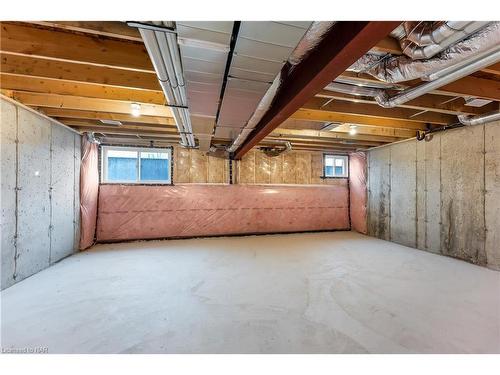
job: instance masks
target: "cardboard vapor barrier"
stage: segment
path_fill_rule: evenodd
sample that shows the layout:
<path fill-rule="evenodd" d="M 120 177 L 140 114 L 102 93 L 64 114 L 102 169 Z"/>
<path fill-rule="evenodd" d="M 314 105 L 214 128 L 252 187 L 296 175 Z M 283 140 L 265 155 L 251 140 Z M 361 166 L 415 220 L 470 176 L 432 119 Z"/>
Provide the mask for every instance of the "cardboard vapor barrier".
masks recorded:
<path fill-rule="evenodd" d="M 349 230 L 348 192 L 347 183 L 341 186 L 257 185 L 200 185 L 192 184 L 168 186 L 101 185 L 99 192 L 99 202 L 97 232 L 97 241 L 108 242 L 139 239 L 167 238 L 262 233 L 274 233 L 324 230 Z"/>

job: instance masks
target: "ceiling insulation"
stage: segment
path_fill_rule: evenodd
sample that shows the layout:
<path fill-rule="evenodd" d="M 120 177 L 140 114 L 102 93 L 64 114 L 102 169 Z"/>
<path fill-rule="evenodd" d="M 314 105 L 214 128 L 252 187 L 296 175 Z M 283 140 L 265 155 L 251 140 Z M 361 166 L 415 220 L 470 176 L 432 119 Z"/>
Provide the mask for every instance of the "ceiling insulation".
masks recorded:
<path fill-rule="evenodd" d="M 284 64 L 302 37 L 310 26 L 311 22 L 242 22 L 239 31 L 229 72 L 228 81 L 215 133 L 216 138 L 234 139 L 239 135 Z M 245 129 L 247 133 L 252 129 Z"/>

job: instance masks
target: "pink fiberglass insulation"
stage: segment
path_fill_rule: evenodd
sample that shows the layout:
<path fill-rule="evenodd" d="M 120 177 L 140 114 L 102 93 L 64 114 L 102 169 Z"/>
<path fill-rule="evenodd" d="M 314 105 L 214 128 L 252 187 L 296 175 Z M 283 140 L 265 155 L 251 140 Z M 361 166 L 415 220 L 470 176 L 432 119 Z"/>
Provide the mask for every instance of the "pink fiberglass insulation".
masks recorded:
<path fill-rule="evenodd" d="M 99 181 L 98 162 L 98 144 L 90 142 L 87 138 L 86 133 L 82 138 L 82 157 L 80 173 L 80 213 L 81 217 L 80 224 L 80 249 L 83 250 L 93 245 L 95 236 L 98 200 Z"/>
<path fill-rule="evenodd" d="M 366 154 L 362 152 L 358 152 L 349 154 L 349 177 L 350 199 L 350 205 L 351 227 L 352 229 L 366 235 L 367 231 L 367 165 Z"/>
<path fill-rule="evenodd" d="M 202 185 L 188 184 L 171 186 L 100 185 L 97 231 L 97 240 L 102 242 L 127 240 L 241 234 L 349 229 L 348 192 L 346 185 L 339 186 L 229 185 Z"/>

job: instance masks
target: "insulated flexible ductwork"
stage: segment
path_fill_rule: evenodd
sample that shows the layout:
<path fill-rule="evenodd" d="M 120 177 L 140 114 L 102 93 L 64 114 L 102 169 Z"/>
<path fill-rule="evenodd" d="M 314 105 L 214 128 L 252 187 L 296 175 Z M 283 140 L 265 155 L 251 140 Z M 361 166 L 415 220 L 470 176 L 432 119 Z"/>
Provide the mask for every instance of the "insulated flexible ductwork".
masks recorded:
<path fill-rule="evenodd" d="M 455 21 L 449 21 L 445 22 L 404 22 L 403 26 L 406 34 L 400 41 L 401 48 L 404 54 L 413 59 L 429 59 L 450 46 L 476 32 L 487 25 L 489 22 Z"/>
<path fill-rule="evenodd" d="M 285 153 L 287 153 L 291 151 L 292 150 L 292 146 L 291 142 L 287 141 L 274 141 L 275 146 L 270 147 L 266 146 L 260 147 L 260 149 L 264 152 L 266 156 L 271 157 L 276 157 Z"/>
<path fill-rule="evenodd" d="M 460 63 L 454 67 L 449 69 L 446 74 L 440 76 L 433 81 L 428 82 L 415 87 L 406 89 L 393 96 L 389 95 L 386 90 L 354 86 L 340 83 L 332 83 L 325 88 L 327 90 L 354 95 L 374 97 L 379 105 L 386 108 L 390 108 L 398 106 L 456 80 L 464 77 L 493 64 L 500 60 L 500 43 L 490 50 L 487 54 L 483 54 L 478 57 L 474 57 L 467 61 L 467 65 Z"/>
<path fill-rule="evenodd" d="M 139 23 L 131 23 L 129 24 L 138 27 L 143 40 L 156 72 L 158 79 L 169 105 L 181 138 L 181 144 L 186 147 L 195 147 L 195 143 L 189 113 L 183 73 L 177 41 L 177 36 L 173 31 L 169 30 L 163 25 L 157 26 Z"/>
<path fill-rule="evenodd" d="M 324 35 L 336 22 L 313 22 L 307 31 L 301 39 L 288 59 L 287 62 L 292 68 L 305 58 L 316 46 L 318 42 L 322 39 Z M 243 129 L 227 150 L 230 152 L 234 152 L 245 140 L 250 133 L 259 122 L 270 107 L 283 79 L 280 72 L 275 78 L 272 84 L 262 98 L 252 116 Z"/>
<path fill-rule="evenodd" d="M 457 64 L 468 64 L 470 60 L 490 53 L 491 49 L 500 45 L 500 22 L 492 22 L 466 39 L 453 45 L 432 58 L 424 60 L 415 60 L 407 56 L 382 56 L 378 54 L 369 53 L 362 57 L 347 70 L 351 71 L 367 73 L 381 81 L 391 83 L 403 82 L 421 78 L 431 80 L 437 78 L 436 72 L 444 71 L 442 69 L 456 69 Z"/>

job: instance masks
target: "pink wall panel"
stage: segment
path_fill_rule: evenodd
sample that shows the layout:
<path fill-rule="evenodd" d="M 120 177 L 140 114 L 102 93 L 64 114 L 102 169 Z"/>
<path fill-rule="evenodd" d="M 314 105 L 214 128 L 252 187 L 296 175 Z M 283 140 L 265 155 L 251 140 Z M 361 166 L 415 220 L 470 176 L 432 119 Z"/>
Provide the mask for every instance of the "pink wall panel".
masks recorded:
<path fill-rule="evenodd" d="M 367 231 L 367 165 L 366 154 L 362 152 L 358 152 L 350 154 L 349 161 L 349 176 L 350 198 L 350 207 L 351 223 L 352 229 L 366 235 Z"/>
<path fill-rule="evenodd" d="M 339 186 L 231 185 L 203 185 L 188 184 L 172 186 L 101 185 L 99 192 L 99 206 L 97 230 L 97 240 L 103 242 L 142 239 L 259 233 L 288 232 L 322 230 L 349 229 L 348 195 L 347 184 Z"/>

